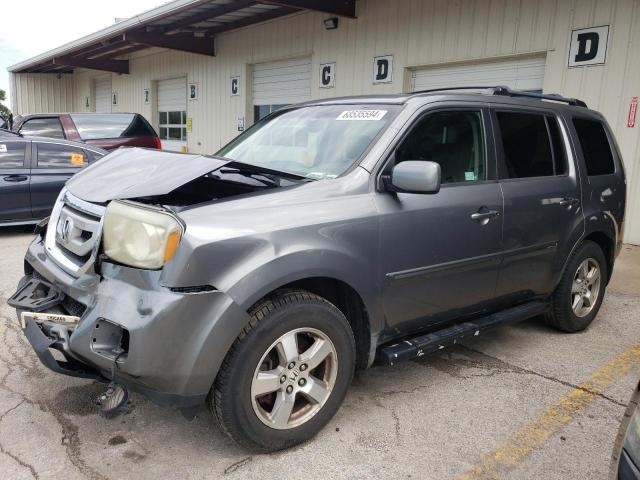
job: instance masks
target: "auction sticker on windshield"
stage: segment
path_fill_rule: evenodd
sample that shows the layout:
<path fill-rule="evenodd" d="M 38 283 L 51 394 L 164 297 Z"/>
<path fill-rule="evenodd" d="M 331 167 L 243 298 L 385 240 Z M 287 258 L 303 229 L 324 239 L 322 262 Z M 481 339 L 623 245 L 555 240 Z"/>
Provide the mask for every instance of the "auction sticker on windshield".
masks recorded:
<path fill-rule="evenodd" d="M 386 114 L 388 110 L 349 110 L 341 113 L 337 118 L 337 120 L 348 121 L 378 121 L 382 119 Z"/>
<path fill-rule="evenodd" d="M 6 145 L 2 144 L 0 144 L 0 153 L 7 153 L 7 149 Z"/>

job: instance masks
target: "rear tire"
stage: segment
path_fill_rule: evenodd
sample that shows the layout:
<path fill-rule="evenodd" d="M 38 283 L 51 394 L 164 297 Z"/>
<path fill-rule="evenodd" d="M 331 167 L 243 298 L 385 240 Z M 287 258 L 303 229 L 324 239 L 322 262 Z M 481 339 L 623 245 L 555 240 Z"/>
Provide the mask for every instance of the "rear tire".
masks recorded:
<path fill-rule="evenodd" d="M 281 291 L 261 302 L 249 312 L 251 319 L 227 354 L 210 393 L 208 403 L 223 431 L 242 447 L 257 452 L 270 452 L 287 448 L 308 440 L 324 427 L 340 407 L 352 379 L 355 363 L 355 343 L 353 333 L 347 320 L 340 310 L 323 298 L 302 290 Z"/>
<path fill-rule="evenodd" d="M 600 308 L 604 297 L 608 275 L 606 259 L 602 250 L 599 245 L 591 241 L 584 241 L 572 254 L 562 278 L 551 298 L 551 311 L 544 316 L 547 324 L 563 332 L 572 333 L 583 331 L 592 323 Z"/>

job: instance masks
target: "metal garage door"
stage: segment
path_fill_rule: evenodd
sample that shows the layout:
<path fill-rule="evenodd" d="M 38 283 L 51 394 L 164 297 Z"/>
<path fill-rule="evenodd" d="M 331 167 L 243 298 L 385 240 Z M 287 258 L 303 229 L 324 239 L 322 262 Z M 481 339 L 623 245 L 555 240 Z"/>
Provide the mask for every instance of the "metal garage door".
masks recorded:
<path fill-rule="evenodd" d="M 111 94 L 112 94 L 111 77 L 102 77 L 95 79 L 95 85 L 94 83 L 95 91 L 95 111 L 101 113 L 108 113 L 112 111 Z"/>
<path fill-rule="evenodd" d="M 517 89 L 532 91 L 542 91 L 546 57 L 536 57 L 538 58 L 515 59 L 438 67 L 434 67 L 418 70 L 413 73 L 413 91 L 462 86 L 489 86 L 504 85 Z"/>
<path fill-rule="evenodd" d="M 253 88 L 254 122 L 283 106 L 311 100 L 311 57 L 300 58 L 253 65 Z"/>
<path fill-rule="evenodd" d="M 173 79 L 159 81 L 157 98 L 158 104 L 158 113 L 159 117 L 158 126 L 163 149 L 175 151 L 186 151 L 187 143 L 186 133 L 187 103 L 186 78 L 182 77 Z"/>

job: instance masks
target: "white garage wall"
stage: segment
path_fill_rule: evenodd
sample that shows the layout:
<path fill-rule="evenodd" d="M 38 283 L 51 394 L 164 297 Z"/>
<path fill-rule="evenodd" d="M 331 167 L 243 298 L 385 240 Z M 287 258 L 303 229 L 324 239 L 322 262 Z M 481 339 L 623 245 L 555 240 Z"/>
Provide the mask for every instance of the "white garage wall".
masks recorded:
<path fill-rule="evenodd" d="M 212 152 L 238 134 L 236 127 L 238 116 L 244 116 L 248 125 L 252 119 L 251 76 L 253 64 L 308 56 L 312 58 L 312 98 L 344 95 L 409 91 L 411 87 L 411 69 L 485 59 L 508 59 L 547 55 L 543 90 L 580 98 L 606 115 L 614 130 L 625 158 L 630 187 L 626 234 L 626 241 L 640 244 L 640 210 L 639 125 L 634 129 L 626 128 L 630 96 L 640 96 L 640 64 L 635 53 L 640 51 L 640 3 L 636 0 L 451 0 L 358 0 L 358 20 L 341 18 L 338 30 L 326 31 L 321 21 L 328 16 L 320 13 L 303 13 L 220 35 L 217 39 L 217 54 L 215 58 L 156 49 L 131 55 L 131 75 L 112 75 L 112 86 L 119 96 L 119 104 L 113 111 L 134 111 L 142 113 L 157 126 L 152 110 L 155 99 L 148 105 L 143 105 L 143 90 L 148 87 L 154 95 L 155 81 L 186 75 L 188 83 L 199 83 L 199 101 L 188 102 L 188 114 L 193 120 L 193 133 L 188 135 L 189 151 Z M 607 65 L 567 69 L 570 32 L 573 28 L 611 24 Z M 16 101 L 17 111 L 50 111 L 49 102 L 38 98 L 32 75 L 16 75 L 16 89 L 23 92 Z M 91 78 L 101 73 L 78 69 L 64 89 L 73 91 L 75 110 L 84 110 L 84 97 L 90 94 Z M 394 54 L 394 77 L 392 83 L 372 85 L 373 56 Z M 336 61 L 336 86 L 332 89 L 319 89 L 319 64 Z M 229 83 L 233 75 L 241 75 L 241 96 L 231 97 Z M 50 80 L 42 79 L 43 85 L 49 85 Z"/>
<path fill-rule="evenodd" d="M 12 74 L 11 85 L 13 90 L 9 95 L 12 101 L 12 110 L 14 114 L 23 114 L 35 112 L 64 112 L 74 110 L 76 80 L 72 74 L 63 74 L 59 76 L 55 74 Z"/>

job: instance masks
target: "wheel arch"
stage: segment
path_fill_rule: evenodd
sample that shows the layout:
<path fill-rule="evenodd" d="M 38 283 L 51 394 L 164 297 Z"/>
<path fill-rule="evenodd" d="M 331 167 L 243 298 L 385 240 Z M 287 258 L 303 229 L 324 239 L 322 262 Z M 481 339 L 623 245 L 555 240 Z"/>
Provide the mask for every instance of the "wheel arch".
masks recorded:
<path fill-rule="evenodd" d="M 303 278 L 287 283 L 272 290 L 255 302 L 258 303 L 263 299 L 272 295 L 281 290 L 304 290 L 315 294 L 327 300 L 337 307 L 345 316 L 349 323 L 353 332 L 356 346 L 356 368 L 363 369 L 369 365 L 372 348 L 371 324 L 367 308 L 360 294 L 350 285 L 344 281 L 329 277 L 316 276 Z"/>
<path fill-rule="evenodd" d="M 611 278 L 615 257 L 615 240 L 613 239 L 603 231 L 595 231 L 583 237 L 583 241 L 591 241 L 597 244 L 603 252 L 607 263 L 607 284 Z"/>

